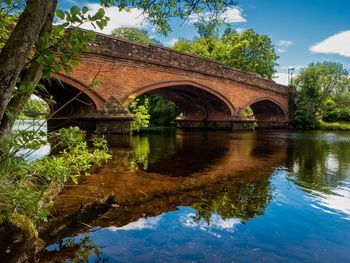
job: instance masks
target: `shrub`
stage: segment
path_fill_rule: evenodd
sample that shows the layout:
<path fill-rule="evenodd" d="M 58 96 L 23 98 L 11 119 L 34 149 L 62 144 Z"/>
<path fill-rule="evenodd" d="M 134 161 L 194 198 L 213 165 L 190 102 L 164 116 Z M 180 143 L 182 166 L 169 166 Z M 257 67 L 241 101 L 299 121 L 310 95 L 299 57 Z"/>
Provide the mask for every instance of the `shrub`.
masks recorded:
<path fill-rule="evenodd" d="M 95 138 L 93 141 L 93 148 L 90 150 L 87 145 L 84 134 L 76 127 L 71 127 L 50 135 L 59 142 L 55 147 L 59 146 L 63 148 L 58 154 L 46 157 L 40 160 L 36 160 L 31 162 L 27 158 L 31 151 L 34 151 L 47 143 L 44 139 L 46 133 L 42 132 L 20 131 L 1 139 L 0 144 L 0 215 L 21 214 L 27 216 L 32 219 L 41 220 L 45 219 L 48 215 L 48 208 L 52 205 L 52 201 L 55 195 L 57 195 L 65 183 L 69 181 L 78 182 L 78 177 L 83 174 L 90 175 L 89 171 L 92 165 L 100 165 L 111 157 L 108 152 L 107 143 L 103 138 Z M 24 146 L 30 151 L 23 151 Z"/>

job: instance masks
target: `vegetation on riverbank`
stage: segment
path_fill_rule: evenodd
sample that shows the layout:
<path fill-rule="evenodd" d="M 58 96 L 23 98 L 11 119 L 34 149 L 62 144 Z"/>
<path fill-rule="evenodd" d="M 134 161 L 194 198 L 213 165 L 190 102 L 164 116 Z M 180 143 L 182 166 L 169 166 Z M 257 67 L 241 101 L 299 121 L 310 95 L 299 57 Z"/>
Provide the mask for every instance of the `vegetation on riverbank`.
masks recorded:
<path fill-rule="evenodd" d="M 95 137 L 92 142 L 92 150 L 89 149 L 83 132 L 76 127 L 70 127 L 48 135 L 50 141 L 53 142 L 52 150 L 58 150 L 58 154 L 53 155 L 37 160 L 29 161 L 32 154 L 46 143 L 46 133 L 38 131 L 19 131 L 8 137 L 1 139 L 0 172 L 0 215 L 4 217 L 14 214 L 22 214 L 33 220 L 45 220 L 54 197 L 68 180 L 77 183 L 80 175 L 89 175 L 89 171 L 93 165 L 100 166 L 111 157 L 108 152 L 106 139 Z"/>
<path fill-rule="evenodd" d="M 92 166 L 100 166 L 112 157 L 108 152 L 107 143 L 105 139 L 96 137 L 92 141 L 92 149 L 89 148 L 83 132 L 76 127 L 70 127 L 72 128 L 62 129 L 57 132 L 48 134 L 38 131 L 18 131 L 6 137 L 2 137 L 0 141 L 1 152 L 0 153 L 0 225 L 0 241 L 1 251 L 7 251 L 7 255 L 12 255 L 17 246 L 16 243 L 22 243 L 21 249 L 31 245 L 26 242 L 40 242 L 36 228 L 36 223 L 47 219 L 49 215 L 49 209 L 54 205 L 54 199 L 61 191 L 65 183 L 71 181 L 78 183 L 78 180 L 81 175 L 89 176 Z M 35 151 L 47 143 L 46 139 L 50 140 L 53 149 L 59 152 L 54 155 L 48 156 L 42 159 L 30 161 L 31 157 Z M 14 229 L 19 233 L 21 237 L 11 234 L 10 229 Z"/>
<path fill-rule="evenodd" d="M 336 129 L 347 128 L 345 123 L 350 122 L 350 76 L 348 71 L 341 64 L 330 62 L 325 62 L 321 63 L 311 63 L 308 67 L 304 68 L 293 82 L 292 85 L 296 110 L 295 115 L 295 124 L 297 128 L 308 129 L 317 129 L 321 128 L 326 129 Z"/>
<path fill-rule="evenodd" d="M 325 130 L 337 130 L 346 131 L 350 131 L 350 122 L 325 122 L 321 120 L 320 123 L 320 129 Z"/>

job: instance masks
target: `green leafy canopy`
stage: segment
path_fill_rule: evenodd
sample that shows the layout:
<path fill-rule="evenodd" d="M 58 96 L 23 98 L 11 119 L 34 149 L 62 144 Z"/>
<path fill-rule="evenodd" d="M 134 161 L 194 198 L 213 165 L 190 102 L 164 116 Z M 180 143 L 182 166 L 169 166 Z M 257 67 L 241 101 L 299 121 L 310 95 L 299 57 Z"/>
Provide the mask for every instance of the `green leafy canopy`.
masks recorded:
<path fill-rule="evenodd" d="M 193 41 L 183 40 L 178 41 L 172 48 L 188 53 L 194 54 L 199 56 L 217 61 L 225 64 L 231 67 L 252 73 L 264 78 L 272 79 L 276 73 L 275 66 L 277 66 L 276 62 L 278 58 L 273 45 L 269 37 L 265 35 L 260 35 L 252 30 L 247 30 L 242 33 L 238 33 L 233 30 L 226 30 L 224 34 L 220 37 L 212 29 L 209 23 L 209 28 L 205 26 L 199 27 L 199 31 L 200 37 L 194 39 Z"/>

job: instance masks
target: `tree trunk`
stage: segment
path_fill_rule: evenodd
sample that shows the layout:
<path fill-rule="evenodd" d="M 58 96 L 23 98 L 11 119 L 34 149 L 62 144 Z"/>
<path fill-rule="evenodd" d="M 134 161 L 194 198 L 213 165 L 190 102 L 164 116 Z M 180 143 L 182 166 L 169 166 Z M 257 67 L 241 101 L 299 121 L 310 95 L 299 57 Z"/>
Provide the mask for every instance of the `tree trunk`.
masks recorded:
<path fill-rule="evenodd" d="M 39 35 L 46 20 L 56 1 L 54 0 L 28 0 L 26 6 L 8 40 L 0 53 L 0 121 L 3 118 L 6 108 L 11 99 L 16 83 L 16 81 L 20 73 L 23 69 L 26 61 L 29 56 L 34 44 L 38 39 Z"/>
<path fill-rule="evenodd" d="M 12 97 L 9 103 L 6 108 L 12 113 L 10 115 L 4 114 L 1 120 L 0 125 L 0 134 L 5 134 L 9 132 L 12 128 L 15 121 L 23 109 L 25 105 L 30 98 L 33 92 L 31 91 L 26 91 L 18 94 Z M 21 79 L 21 84 L 28 85 L 26 84 L 31 84 L 32 87 L 36 87 L 38 84 L 42 76 L 42 69 L 36 61 L 32 61 L 30 65 L 22 80 Z M 47 32 L 51 32 L 55 12 L 57 5 L 57 0 L 54 0 L 54 4 L 53 4 L 49 13 L 41 30 L 40 35 L 42 35 Z"/>

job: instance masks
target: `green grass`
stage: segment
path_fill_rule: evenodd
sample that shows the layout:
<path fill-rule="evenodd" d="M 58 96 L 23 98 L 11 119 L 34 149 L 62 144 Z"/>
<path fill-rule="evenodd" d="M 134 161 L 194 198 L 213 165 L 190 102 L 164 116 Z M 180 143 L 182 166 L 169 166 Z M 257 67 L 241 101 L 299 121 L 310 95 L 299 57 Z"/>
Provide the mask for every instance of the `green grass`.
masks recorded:
<path fill-rule="evenodd" d="M 322 126 L 320 126 L 322 130 L 339 130 L 350 131 L 350 122 L 327 122 L 321 121 L 320 124 Z"/>

